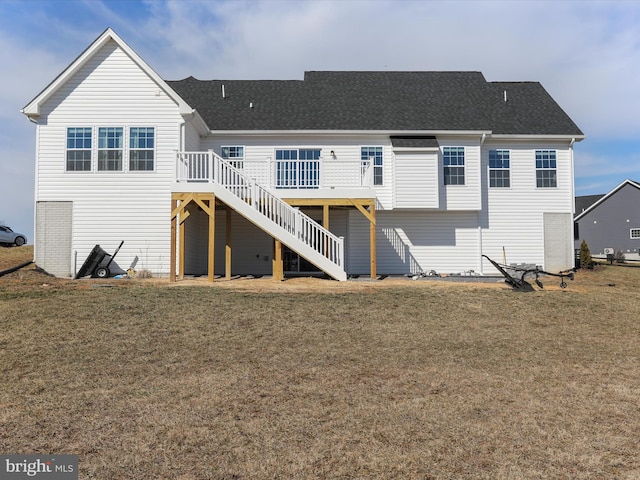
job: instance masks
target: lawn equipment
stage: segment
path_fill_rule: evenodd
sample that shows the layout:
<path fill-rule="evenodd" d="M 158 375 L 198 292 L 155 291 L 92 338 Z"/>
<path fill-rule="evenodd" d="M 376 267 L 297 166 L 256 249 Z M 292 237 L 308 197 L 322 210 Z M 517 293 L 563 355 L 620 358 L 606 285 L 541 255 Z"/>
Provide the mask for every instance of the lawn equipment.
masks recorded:
<path fill-rule="evenodd" d="M 523 268 L 515 266 L 509 266 L 497 263 L 486 255 L 481 255 L 487 259 L 505 278 L 505 283 L 511 285 L 514 290 L 525 291 L 532 291 L 534 287 L 524 279 L 528 276 L 535 275 L 535 283 L 540 289 L 545 288 L 539 278 L 540 275 L 545 275 L 557 277 L 561 278 L 560 287 L 564 289 L 567 285 L 565 278 L 574 281 L 574 270 L 569 270 L 556 273 L 547 272 L 536 266 L 532 268 Z"/>
<path fill-rule="evenodd" d="M 74 278 L 77 279 L 90 275 L 97 278 L 108 278 L 110 275 L 109 267 L 125 241 L 123 240 L 117 248 L 113 255 L 110 255 L 98 244 L 94 246 L 87 258 Z M 110 257 L 107 263 L 103 265 L 101 265 L 106 256 Z"/>

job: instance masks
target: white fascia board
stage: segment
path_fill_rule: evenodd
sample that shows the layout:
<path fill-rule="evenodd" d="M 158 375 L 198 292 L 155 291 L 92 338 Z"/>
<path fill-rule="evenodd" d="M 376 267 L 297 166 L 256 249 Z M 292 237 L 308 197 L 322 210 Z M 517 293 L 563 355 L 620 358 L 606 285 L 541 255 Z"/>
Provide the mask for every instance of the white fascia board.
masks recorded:
<path fill-rule="evenodd" d="M 210 134 L 216 135 L 235 136 L 245 136 L 249 135 L 260 136 L 268 136 L 297 135 L 301 136 L 308 135 L 322 135 L 343 136 L 366 135 L 407 136 L 431 136 L 446 135 L 477 136 L 490 135 L 492 131 L 482 131 L 478 130 L 468 131 L 444 130 L 402 130 L 398 131 L 380 130 L 211 130 Z"/>
<path fill-rule="evenodd" d="M 574 218 L 575 222 L 588 213 L 599 205 L 603 203 L 623 187 L 628 184 L 634 186 L 640 190 L 640 184 L 637 183 L 629 179 L 626 179 L 604 196 L 586 209 Z"/>
<path fill-rule="evenodd" d="M 519 134 L 493 134 L 488 137 L 491 139 L 508 140 L 512 140 L 516 141 L 521 140 L 557 140 L 574 141 L 578 142 L 583 140 L 587 137 L 584 135 L 541 135 L 537 134 L 533 135 Z"/>
<path fill-rule="evenodd" d="M 110 28 L 108 28 L 88 47 L 40 93 L 20 111 L 31 118 L 40 116 L 40 107 L 45 102 L 81 68 L 105 45 L 111 40 L 115 41 L 122 50 L 178 105 L 181 116 L 187 116 L 192 115 L 194 111 L 139 55 Z"/>

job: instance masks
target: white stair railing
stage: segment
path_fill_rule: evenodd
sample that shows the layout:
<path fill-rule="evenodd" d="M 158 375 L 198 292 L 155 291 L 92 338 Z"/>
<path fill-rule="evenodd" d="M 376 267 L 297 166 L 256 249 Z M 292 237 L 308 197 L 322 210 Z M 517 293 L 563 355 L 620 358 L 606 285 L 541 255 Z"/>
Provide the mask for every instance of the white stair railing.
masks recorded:
<path fill-rule="evenodd" d="M 177 152 L 176 177 L 177 181 L 196 182 L 212 182 L 220 185 L 275 224 L 299 240 L 338 267 L 344 271 L 344 250 L 343 239 L 331 233 L 298 209 L 291 206 L 236 168 L 230 163 L 216 154 L 212 150 L 207 152 Z"/>

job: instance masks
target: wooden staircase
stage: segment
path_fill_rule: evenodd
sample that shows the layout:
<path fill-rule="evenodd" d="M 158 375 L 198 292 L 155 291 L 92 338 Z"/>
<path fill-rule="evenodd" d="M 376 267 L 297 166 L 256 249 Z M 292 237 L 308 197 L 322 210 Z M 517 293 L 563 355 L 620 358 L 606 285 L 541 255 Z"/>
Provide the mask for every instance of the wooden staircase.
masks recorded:
<path fill-rule="evenodd" d="M 178 181 L 195 182 L 208 182 L 216 198 L 230 207 L 245 218 L 313 264 L 328 275 L 342 282 L 348 278 L 344 269 L 344 243 L 342 238 L 334 235 L 298 209 L 293 207 L 247 176 L 239 169 L 210 150 L 209 152 L 178 152 L 177 177 Z"/>

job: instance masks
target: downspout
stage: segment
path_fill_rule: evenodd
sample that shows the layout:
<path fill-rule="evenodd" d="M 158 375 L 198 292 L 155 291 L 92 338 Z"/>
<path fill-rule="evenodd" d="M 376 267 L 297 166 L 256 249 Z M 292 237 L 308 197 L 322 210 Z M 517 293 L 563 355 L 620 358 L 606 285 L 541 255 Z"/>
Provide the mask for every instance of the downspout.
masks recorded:
<path fill-rule="evenodd" d="M 27 115 L 28 120 L 32 123 L 36 125 L 36 143 L 35 147 L 34 178 L 34 206 L 33 229 L 33 239 L 32 239 L 34 247 L 33 252 L 33 262 L 35 263 L 38 247 L 36 240 L 37 232 L 37 223 L 36 214 L 38 194 L 39 176 L 39 143 L 40 126 L 38 121 L 31 116 Z"/>
<path fill-rule="evenodd" d="M 572 138 L 569 144 L 570 162 L 571 180 L 572 178 L 571 186 L 572 216 L 575 216 L 575 203 L 573 200 L 575 197 L 575 180 L 574 173 L 575 175 L 574 155 L 574 151 L 573 146 L 575 142 L 575 138 Z"/>
<path fill-rule="evenodd" d="M 576 140 L 574 136 L 571 140 L 569 144 L 570 158 L 571 180 L 571 195 L 570 199 L 571 209 L 571 230 L 569 233 L 571 240 L 570 247 L 570 258 L 574 258 L 573 262 L 575 265 L 575 242 L 574 235 L 575 229 L 574 225 L 575 211 L 575 178 L 574 174 L 575 170 L 574 161 L 574 151 L 573 146 Z"/>
<path fill-rule="evenodd" d="M 483 262 L 483 242 L 482 215 L 484 206 L 482 202 L 483 190 L 482 179 L 483 175 L 482 160 L 482 148 L 487 138 L 487 134 L 483 132 L 480 142 L 481 151 L 480 152 L 480 209 L 477 214 L 478 230 L 478 238 L 479 260 L 479 271 L 481 275 L 484 275 Z"/>

